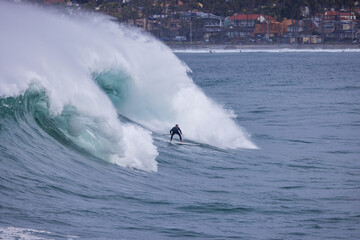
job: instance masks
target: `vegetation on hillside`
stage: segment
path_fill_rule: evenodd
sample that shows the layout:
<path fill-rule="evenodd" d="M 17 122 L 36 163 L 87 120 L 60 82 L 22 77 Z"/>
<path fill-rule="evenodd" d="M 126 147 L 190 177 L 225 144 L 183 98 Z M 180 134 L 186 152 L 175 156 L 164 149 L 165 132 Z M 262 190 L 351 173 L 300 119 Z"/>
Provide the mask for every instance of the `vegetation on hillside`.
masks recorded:
<path fill-rule="evenodd" d="M 318 13 L 322 13 L 324 8 L 328 9 L 333 8 L 336 10 L 346 9 L 350 10 L 355 8 L 355 0 L 184 0 L 180 1 L 174 0 L 132 0 L 125 4 L 122 0 L 78 0 L 77 2 L 84 5 L 87 8 L 92 9 L 97 8 L 101 11 L 116 17 L 122 21 L 155 15 L 160 15 L 165 13 L 181 11 L 199 11 L 212 13 L 223 17 L 230 16 L 236 13 L 245 13 L 243 14 L 259 13 L 269 15 L 280 20 L 284 18 L 297 19 L 301 19 L 307 10 L 309 16 L 314 16 Z"/>

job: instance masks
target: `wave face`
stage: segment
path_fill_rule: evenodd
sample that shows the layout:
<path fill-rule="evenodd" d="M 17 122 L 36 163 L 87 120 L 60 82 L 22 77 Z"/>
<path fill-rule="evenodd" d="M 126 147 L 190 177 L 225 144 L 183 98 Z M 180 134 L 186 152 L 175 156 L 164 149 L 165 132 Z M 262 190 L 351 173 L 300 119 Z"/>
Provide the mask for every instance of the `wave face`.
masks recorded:
<path fill-rule="evenodd" d="M 188 68 L 164 45 L 151 37 L 133 29 L 128 29 L 113 22 L 109 17 L 87 13 L 64 13 L 40 9 L 29 6 L 1 2 L 0 7 L 0 24 L 2 31 L 7 33 L 6 37 L 0 38 L 0 94 L 4 112 L 13 100 L 22 115 L 31 116 L 39 127 L 60 142 L 101 159 L 126 167 L 142 169 L 148 171 L 157 171 L 157 149 L 153 142 L 152 134 L 157 133 L 165 134 L 176 122 L 180 125 L 187 139 L 223 148 L 256 148 L 247 135 L 232 119 L 232 115 L 210 99 L 196 86 L 188 75 Z M 130 122 L 119 119 L 119 114 L 133 120 Z M 22 118 L 18 119 L 19 114 L 15 114 L 17 121 L 26 121 Z"/>

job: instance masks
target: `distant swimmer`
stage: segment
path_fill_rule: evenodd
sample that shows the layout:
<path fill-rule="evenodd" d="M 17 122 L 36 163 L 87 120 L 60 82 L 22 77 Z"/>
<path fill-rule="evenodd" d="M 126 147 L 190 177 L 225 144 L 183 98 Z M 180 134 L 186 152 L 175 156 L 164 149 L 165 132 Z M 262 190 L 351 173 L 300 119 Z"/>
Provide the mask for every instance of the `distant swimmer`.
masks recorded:
<path fill-rule="evenodd" d="M 176 124 L 175 127 L 173 127 L 170 131 L 171 136 L 170 141 L 171 142 L 173 138 L 173 137 L 176 133 L 179 137 L 182 144 L 183 141 L 182 140 L 181 134 L 182 136 L 182 132 L 181 129 L 180 129 L 178 124 Z"/>

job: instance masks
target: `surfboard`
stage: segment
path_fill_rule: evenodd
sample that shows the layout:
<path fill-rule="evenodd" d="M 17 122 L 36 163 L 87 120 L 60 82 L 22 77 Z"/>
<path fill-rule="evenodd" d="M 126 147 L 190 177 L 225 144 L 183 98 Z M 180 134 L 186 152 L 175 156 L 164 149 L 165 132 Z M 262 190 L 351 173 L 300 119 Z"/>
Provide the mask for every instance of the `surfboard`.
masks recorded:
<path fill-rule="evenodd" d="M 171 144 L 182 145 L 194 146 L 198 146 L 201 144 L 192 143 L 182 142 L 184 143 L 178 142 L 168 142 Z"/>

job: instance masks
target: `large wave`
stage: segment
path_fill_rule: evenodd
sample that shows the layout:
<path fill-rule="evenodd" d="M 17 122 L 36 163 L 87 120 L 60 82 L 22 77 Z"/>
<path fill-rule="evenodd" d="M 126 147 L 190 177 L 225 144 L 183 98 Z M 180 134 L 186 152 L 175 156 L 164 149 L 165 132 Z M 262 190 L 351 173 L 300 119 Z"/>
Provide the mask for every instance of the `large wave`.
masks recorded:
<path fill-rule="evenodd" d="M 54 125 L 68 140 L 96 156 L 120 165 L 152 171 L 157 171 L 157 163 L 155 159 L 158 154 L 152 138 L 152 133 L 167 133 L 170 127 L 176 123 L 180 124 L 186 138 L 224 148 L 256 148 L 240 127 L 236 125 L 228 112 L 207 97 L 193 82 L 187 74 L 187 67 L 165 46 L 151 37 L 136 30 L 126 28 L 115 23 L 109 17 L 81 12 L 65 14 L 29 6 L 1 2 L 0 7 L 0 26 L 4 35 L 0 40 L 0 96 L 17 96 L 21 95 L 42 96 L 35 106 L 44 106 L 40 113 L 45 113 Z M 119 120 L 118 114 L 125 116 L 143 126 Z"/>

